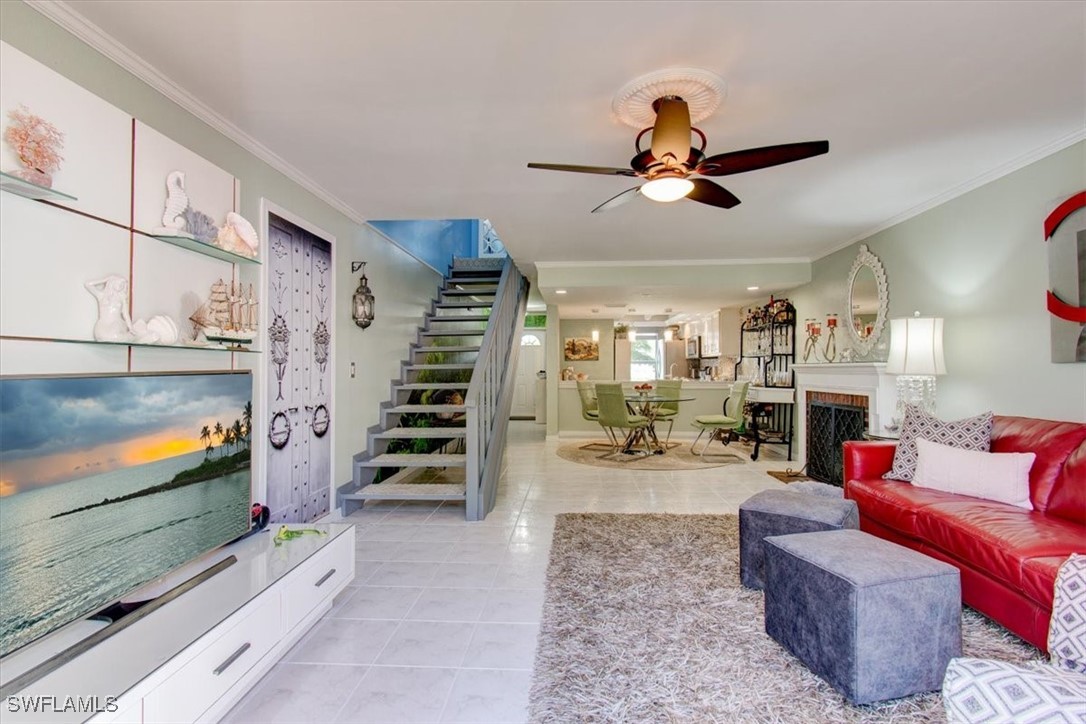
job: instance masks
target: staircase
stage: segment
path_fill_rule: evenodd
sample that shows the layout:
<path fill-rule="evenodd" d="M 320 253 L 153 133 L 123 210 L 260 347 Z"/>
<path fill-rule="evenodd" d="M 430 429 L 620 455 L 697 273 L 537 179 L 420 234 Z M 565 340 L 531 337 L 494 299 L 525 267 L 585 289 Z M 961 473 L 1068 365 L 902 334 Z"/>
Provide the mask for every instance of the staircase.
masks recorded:
<path fill-rule="evenodd" d="M 338 489 L 338 500 L 344 516 L 372 500 L 425 500 L 464 501 L 468 520 L 481 520 L 492 507 L 509 408 L 528 284 L 508 259 L 456 259 L 401 366 L 401 377 L 391 383 L 391 399 L 381 405 L 379 424 L 368 430 L 367 449 L 354 457 L 353 481 Z"/>

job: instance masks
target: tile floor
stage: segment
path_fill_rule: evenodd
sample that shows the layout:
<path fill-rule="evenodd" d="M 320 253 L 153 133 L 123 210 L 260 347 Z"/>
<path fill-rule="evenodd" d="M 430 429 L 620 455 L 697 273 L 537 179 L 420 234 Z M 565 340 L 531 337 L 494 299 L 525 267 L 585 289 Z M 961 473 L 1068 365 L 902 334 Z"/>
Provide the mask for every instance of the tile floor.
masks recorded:
<path fill-rule="evenodd" d="M 627 471 L 588 467 L 560 459 L 554 454 L 559 442 L 545 440 L 544 427 L 528 421 L 512 422 L 496 508 L 483 522 L 465 523 L 462 505 L 431 503 L 371 503 L 347 519 L 356 525 L 357 577 L 336 600 L 333 609 L 288 653 L 224 719 L 231 724 L 290 722 L 526 722 L 529 685 L 543 600 L 543 586 L 555 515 L 564 512 L 736 513 L 739 504 L 755 492 L 782 485 L 763 472 L 788 466 L 770 449 L 757 461 L 698 471 L 670 472 Z"/>

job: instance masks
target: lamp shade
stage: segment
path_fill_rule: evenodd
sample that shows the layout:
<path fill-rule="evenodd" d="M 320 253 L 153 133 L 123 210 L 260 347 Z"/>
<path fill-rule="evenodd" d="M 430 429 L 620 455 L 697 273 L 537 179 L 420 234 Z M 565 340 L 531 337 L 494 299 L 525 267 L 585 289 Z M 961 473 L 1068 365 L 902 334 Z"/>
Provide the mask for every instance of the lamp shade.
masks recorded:
<path fill-rule="evenodd" d="M 886 373 L 901 375 L 941 375 L 946 373 L 943 349 L 943 318 L 913 317 L 890 320 L 891 330 L 890 348 L 886 369 Z"/>

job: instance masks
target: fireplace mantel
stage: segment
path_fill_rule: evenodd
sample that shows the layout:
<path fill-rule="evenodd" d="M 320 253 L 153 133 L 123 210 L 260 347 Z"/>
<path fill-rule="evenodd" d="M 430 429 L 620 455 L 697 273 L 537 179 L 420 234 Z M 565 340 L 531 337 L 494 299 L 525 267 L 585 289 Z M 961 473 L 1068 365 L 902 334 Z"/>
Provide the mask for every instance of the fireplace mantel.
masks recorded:
<path fill-rule="evenodd" d="M 878 435 L 887 435 L 885 425 L 890 423 L 897 404 L 895 377 L 885 372 L 886 363 L 857 362 L 853 363 L 796 363 L 790 366 L 795 376 L 796 386 L 795 415 L 796 419 L 795 434 L 797 439 L 798 459 L 805 464 L 807 455 L 807 391 L 835 392 L 855 395 L 862 395 L 868 397 L 868 432 Z"/>

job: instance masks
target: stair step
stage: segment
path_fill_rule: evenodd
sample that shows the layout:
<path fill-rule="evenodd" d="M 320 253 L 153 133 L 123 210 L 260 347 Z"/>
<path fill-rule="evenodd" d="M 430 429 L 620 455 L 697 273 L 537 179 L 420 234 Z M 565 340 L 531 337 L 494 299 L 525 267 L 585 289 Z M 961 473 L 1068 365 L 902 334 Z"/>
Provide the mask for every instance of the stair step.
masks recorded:
<path fill-rule="evenodd" d="M 466 486 L 462 483 L 386 483 L 366 485 L 359 492 L 342 495 L 342 499 L 355 500 L 466 500 Z"/>
<path fill-rule="evenodd" d="M 420 413 L 462 413 L 466 411 L 465 405 L 435 405 L 413 404 L 404 404 L 383 409 L 385 412 L 395 414 Z"/>
<path fill-rule="evenodd" d="M 395 427 L 373 435 L 374 439 L 397 439 L 420 438 L 454 438 L 466 436 L 466 427 L 443 427 L 417 428 Z"/>
<path fill-rule="evenodd" d="M 471 370 L 475 368 L 475 363 L 446 363 L 442 364 L 411 364 L 404 367 L 405 371 L 422 371 L 426 370 L 437 371 Z"/>
<path fill-rule="evenodd" d="M 438 317 L 437 316 L 429 318 L 431 322 L 483 322 L 489 321 L 489 315 L 462 315 L 458 316 Z"/>
<path fill-rule="evenodd" d="M 487 296 L 494 297 L 498 287 L 491 285 L 481 285 L 475 288 L 465 289 L 445 289 L 441 290 L 441 294 L 447 296 Z"/>
<path fill-rule="evenodd" d="M 415 382 L 413 383 L 398 383 L 394 385 L 394 389 L 411 390 L 431 390 L 454 389 L 468 389 L 470 383 L 460 383 L 438 382 L 430 383 Z"/>
<path fill-rule="evenodd" d="M 477 269 L 453 268 L 447 277 L 464 278 L 469 278 L 488 277 L 496 280 L 501 278 L 501 268 Z"/>
<path fill-rule="evenodd" d="M 434 304 L 436 309 L 462 309 L 485 308 L 493 308 L 493 303 L 491 300 L 487 302 L 442 302 Z"/>
<path fill-rule="evenodd" d="M 373 468 L 390 467 L 466 467 L 466 455 L 460 454 L 445 454 L 441 453 L 427 454 L 390 454 L 386 453 L 375 456 L 369 460 L 362 461 L 355 464 L 362 467 Z"/>
<path fill-rule="evenodd" d="M 445 331 L 425 330 L 419 333 L 424 337 L 440 337 L 463 336 L 484 336 L 486 329 L 480 329 L 478 330 L 451 330 Z M 448 322 L 450 318 L 441 318 Z"/>
<path fill-rule="evenodd" d="M 418 353 L 428 353 L 441 352 L 458 353 L 479 352 L 482 346 L 451 346 L 429 345 L 416 347 L 412 351 Z"/>

